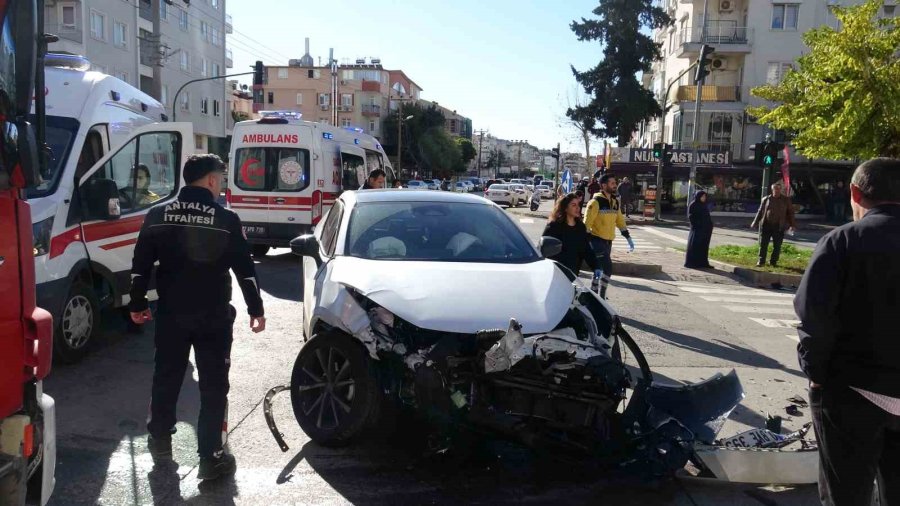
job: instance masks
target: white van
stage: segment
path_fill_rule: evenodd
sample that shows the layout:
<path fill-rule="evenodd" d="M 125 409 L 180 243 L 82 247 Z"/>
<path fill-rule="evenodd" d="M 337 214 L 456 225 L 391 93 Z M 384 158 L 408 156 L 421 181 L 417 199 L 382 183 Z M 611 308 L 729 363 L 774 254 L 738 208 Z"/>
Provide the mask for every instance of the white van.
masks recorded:
<path fill-rule="evenodd" d="M 100 328 L 100 309 L 108 304 L 117 307 L 127 304 L 134 245 L 146 214 L 151 206 L 175 199 L 182 184 L 181 169 L 186 158 L 193 153 L 193 129 L 190 123 L 168 123 L 161 103 L 119 79 L 101 73 L 85 71 L 91 63 L 78 55 L 47 55 L 46 82 L 46 140 L 51 150 L 48 163 L 42 167 L 43 183 L 27 192 L 32 212 L 38 305 L 52 313 L 54 320 L 54 351 L 58 360 L 71 361 L 80 359 Z"/>
<path fill-rule="evenodd" d="M 255 255 L 263 257 L 271 247 L 286 247 L 293 238 L 311 231 L 327 212 L 343 190 L 358 190 L 371 170 L 381 168 L 387 172 L 387 188 L 393 184 L 393 170 L 379 141 L 358 129 L 337 127 L 301 120 L 300 113 L 289 111 L 262 111 L 260 119 L 240 122 L 234 126 L 230 156 L 230 167 L 226 193 L 227 206 L 237 212 L 241 219 L 245 233 Z"/>

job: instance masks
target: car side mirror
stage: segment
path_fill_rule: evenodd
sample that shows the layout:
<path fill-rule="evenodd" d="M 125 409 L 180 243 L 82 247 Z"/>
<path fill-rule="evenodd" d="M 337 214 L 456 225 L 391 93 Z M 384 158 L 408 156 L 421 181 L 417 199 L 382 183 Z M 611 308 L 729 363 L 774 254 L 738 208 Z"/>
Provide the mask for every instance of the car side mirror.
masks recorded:
<path fill-rule="evenodd" d="M 319 253 L 320 249 L 318 241 L 314 234 L 305 234 L 290 241 L 290 246 L 293 254 L 303 257 L 304 256 L 312 257 L 316 261 L 317 265 L 321 265 L 322 261 Z"/>
<path fill-rule="evenodd" d="M 549 236 L 542 236 L 538 244 L 539 249 L 543 257 L 546 258 L 552 257 L 560 254 L 562 250 L 562 242 L 557 238 Z"/>
<path fill-rule="evenodd" d="M 115 180 L 97 178 L 88 180 L 81 188 L 81 194 L 82 198 L 85 203 L 89 219 L 102 219 L 106 220 L 117 219 L 121 216 L 121 211 L 118 188 Z"/>

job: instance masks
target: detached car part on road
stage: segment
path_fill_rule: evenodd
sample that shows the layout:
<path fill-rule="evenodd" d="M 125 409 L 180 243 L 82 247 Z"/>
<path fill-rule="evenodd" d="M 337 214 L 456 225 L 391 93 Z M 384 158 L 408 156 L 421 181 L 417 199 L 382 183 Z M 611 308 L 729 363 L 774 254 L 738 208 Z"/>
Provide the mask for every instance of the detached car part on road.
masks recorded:
<path fill-rule="evenodd" d="M 290 390 L 293 412 L 302 429 L 319 445 L 345 445 L 378 422 L 385 407 L 412 410 L 449 446 L 459 434 L 472 431 L 497 435 L 559 458 L 587 458 L 603 466 L 649 477 L 671 475 L 691 460 L 709 476 L 734 463 L 720 464 L 717 451 L 738 454 L 715 439 L 721 427 L 744 395 L 735 371 L 693 385 L 669 386 L 655 384 L 647 361 L 610 306 L 580 284 L 572 272 L 545 257 L 558 253 L 562 245 L 554 238 L 543 237 L 537 250 L 501 208 L 479 197 L 449 193 L 375 191 L 345 192 L 313 235 L 299 237 L 291 243 L 294 253 L 303 257 L 303 333 L 308 338 L 296 359 L 290 385 L 274 387 L 266 396 L 264 406 L 267 423 L 283 451 L 289 449 L 273 420 L 271 402 L 279 391 Z M 623 357 L 630 351 L 638 369 L 628 368 Z"/>

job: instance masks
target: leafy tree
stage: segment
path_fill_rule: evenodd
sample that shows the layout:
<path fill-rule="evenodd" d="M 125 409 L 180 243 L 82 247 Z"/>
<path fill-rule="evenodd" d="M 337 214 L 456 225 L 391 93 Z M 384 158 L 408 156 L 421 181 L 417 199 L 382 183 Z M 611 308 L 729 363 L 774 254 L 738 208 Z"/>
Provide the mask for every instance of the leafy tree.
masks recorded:
<path fill-rule="evenodd" d="M 590 101 L 586 105 L 571 107 L 566 111 L 567 116 L 580 124 L 586 125 L 588 131 L 595 136 L 615 138 L 620 146 L 628 142 L 637 126 L 643 121 L 659 115 L 662 111 L 652 92 L 641 85 L 637 78 L 637 73 L 650 71 L 652 61 L 661 59 L 661 45 L 640 30 L 646 29 L 653 30 L 662 28 L 673 23 L 669 15 L 653 0 L 599 0 L 599 6 L 592 11 L 597 19 L 573 21 L 570 26 L 580 41 L 599 41 L 603 46 L 603 59 L 592 69 L 581 72 L 572 67 L 576 79 L 590 96 Z"/>
<path fill-rule="evenodd" d="M 758 122 L 791 132 L 793 145 L 806 156 L 814 158 L 841 159 L 868 158 L 877 156 L 900 157 L 900 32 L 895 19 L 877 19 L 884 0 L 869 0 L 864 4 L 853 7 L 831 7 L 842 28 L 836 29 L 825 26 L 806 32 L 803 38 L 810 51 L 798 59 L 799 70 L 789 71 L 780 84 L 757 87 L 750 91 L 753 95 L 780 104 L 773 108 L 765 106 L 747 108 L 750 114 L 758 117 Z"/>
<path fill-rule="evenodd" d="M 420 167 L 432 173 L 445 174 L 449 172 L 461 172 L 465 170 L 459 145 L 450 137 L 442 127 L 433 127 L 420 136 L 417 143 L 418 153 L 417 159 Z"/>
<path fill-rule="evenodd" d="M 559 126 L 568 130 L 577 133 L 578 140 L 584 144 L 585 154 L 585 158 L 589 165 L 591 162 L 590 148 L 593 135 L 592 131 L 596 128 L 596 118 L 590 115 L 585 107 L 590 101 L 590 97 L 583 92 L 579 91 L 576 85 L 566 96 L 566 112 L 559 120 Z"/>
<path fill-rule="evenodd" d="M 445 118 L 442 112 L 432 105 L 426 108 L 416 103 L 403 104 L 400 112 L 404 118 L 413 116 L 409 119 L 404 119 L 402 124 L 403 136 L 402 150 L 404 171 L 413 166 L 424 167 L 420 155 L 422 151 L 419 144 L 424 134 L 434 129 L 442 129 L 445 123 Z M 383 126 L 382 144 L 388 147 L 387 152 L 396 155 L 398 111 L 390 113 L 384 121 Z"/>
<path fill-rule="evenodd" d="M 462 163 L 467 166 L 477 155 L 477 151 L 473 143 L 468 139 L 457 137 L 456 141 L 460 149 Z"/>
<path fill-rule="evenodd" d="M 506 166 L 508 163 L 508 158 L 503 151 L 499 149 L 491 150 L 485 164 L 487 168 L 496 170 L 499 167 Z"/>

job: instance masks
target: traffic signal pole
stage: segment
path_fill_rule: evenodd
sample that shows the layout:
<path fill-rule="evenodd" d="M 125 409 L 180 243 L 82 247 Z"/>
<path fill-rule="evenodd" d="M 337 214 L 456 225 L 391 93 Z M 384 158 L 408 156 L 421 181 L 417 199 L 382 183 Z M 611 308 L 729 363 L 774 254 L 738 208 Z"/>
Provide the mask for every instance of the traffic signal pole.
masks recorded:
<path fill-rule="evenodd" d="M 681 77 L 698 65 L 694 62 L 669 83 L 663 96 L 661 102 L 662 115 L 660 121 L 660 141 L 666 146 L 665 131 L 665 125 L 668 107 L 668 97 L 672 86 L 680 81 Z M 654 219 L 658 222 L 661 218 L 661 202 L 663 183 L 663 170 L 666 164 L 664 156 L 659 158 L 657 169 L 656 186 L 657 196 L 655 203 Z M 664 147 L 664 152 L 668 151 Z"/>
<path fill-rule="evenodd" d="M 695 103 L 694 120 L 692 131 L 692 153 L 686 205 L 686 215 L 688 214 L 691 201 L 693 197 L 697 168 L 698 156 L 698 136 L 700 128 L 701 95 L 706 75 L 710 72 L 707 68 L 708 63 L 708 57 L 713 50 L 713 48 L 705 44 L 705 40 L 708 12 L 708 0 L 704 0 L 703 22 L 700 40 L 702 44 L 695 77 L 696 93 Z"/>

